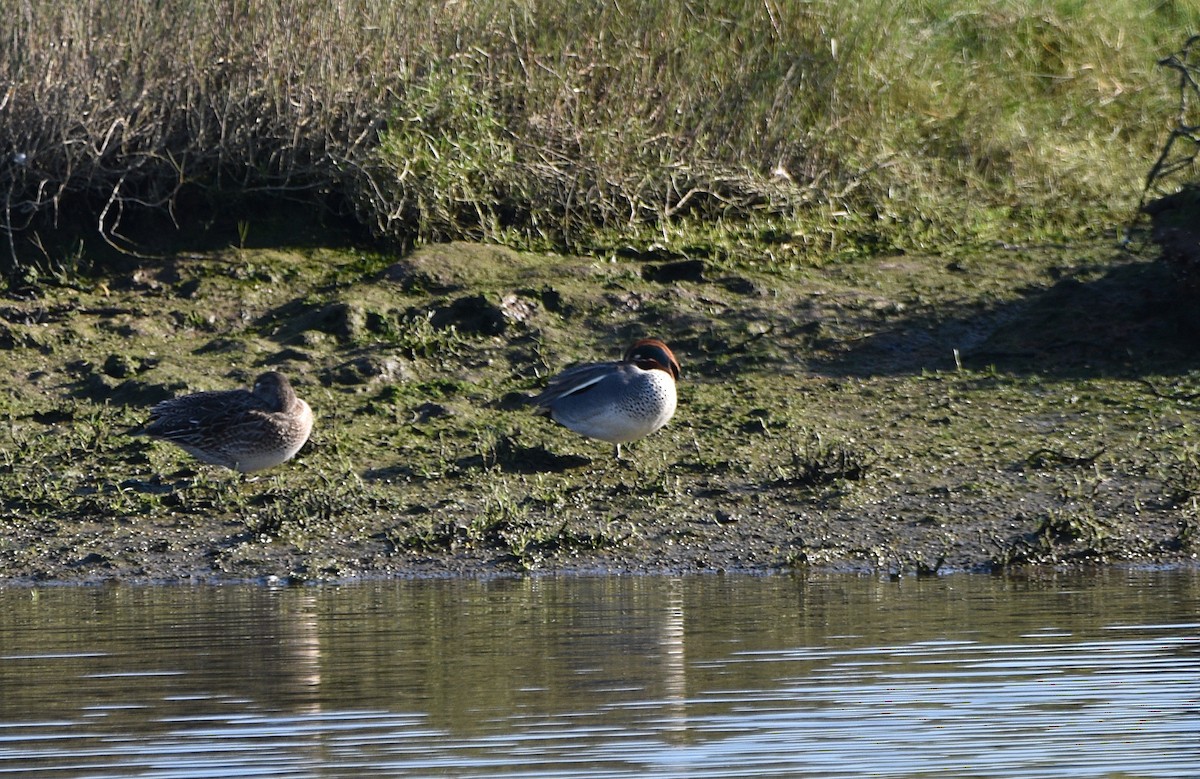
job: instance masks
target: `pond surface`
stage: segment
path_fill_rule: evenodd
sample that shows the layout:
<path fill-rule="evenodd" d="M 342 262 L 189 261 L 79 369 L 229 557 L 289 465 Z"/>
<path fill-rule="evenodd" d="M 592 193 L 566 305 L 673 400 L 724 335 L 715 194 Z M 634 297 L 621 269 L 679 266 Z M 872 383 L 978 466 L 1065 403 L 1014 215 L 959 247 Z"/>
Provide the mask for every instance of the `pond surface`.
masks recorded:
<path fill-rule="evenodd" d="M 1011 579 L 967 575 L 893 581 L 850 576 L 554 578 L 418 581 L 281 589 L 254 586 L 0 589 L 0 775 L 60 777 L 357 777 L 369 776 L 658 777 L 812 776 L 829 777 L 1193 777 L 1200 771 L 1200 572 L 1107 571 L 1098 575 Z"/>

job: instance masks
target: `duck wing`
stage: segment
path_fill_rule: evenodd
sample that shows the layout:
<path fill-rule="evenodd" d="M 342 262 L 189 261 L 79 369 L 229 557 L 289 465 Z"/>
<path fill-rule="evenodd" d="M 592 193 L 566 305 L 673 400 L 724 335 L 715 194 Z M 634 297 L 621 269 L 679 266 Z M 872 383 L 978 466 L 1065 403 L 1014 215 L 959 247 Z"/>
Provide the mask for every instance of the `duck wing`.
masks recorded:
<path fill-rule="evenodd" d="M 150 420 L 143 432 L 151 436 L 182 444 L 202 445 L 217 435 L 224 437 L 247 425 L 261 425 L 266 412 L 261 403 L 252 393 L 243 390 L 202 392 L 160 402 L 151 409 Z"/>
<path fill-rule="evenodd" d="M 531 402 L 538 407 L 541 413 L 548 413 L 555 403 L 567 397 L 580 395 L 595 387 L 598 383 L 620 374 L 624 364 L 617 362 L 602 362 L 585 364 L 570 368 L 551 378 L 543 391 L 533 398 Z"/>

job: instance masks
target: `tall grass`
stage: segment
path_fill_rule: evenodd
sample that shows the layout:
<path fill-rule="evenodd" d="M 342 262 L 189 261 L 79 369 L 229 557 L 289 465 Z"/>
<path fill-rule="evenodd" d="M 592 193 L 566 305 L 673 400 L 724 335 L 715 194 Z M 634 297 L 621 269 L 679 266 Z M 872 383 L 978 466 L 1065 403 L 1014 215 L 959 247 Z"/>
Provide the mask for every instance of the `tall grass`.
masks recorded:
<path fill-rule="evenodd" d="M 1105 4 L 1063 0 L 810 0 L 746 0 L 583 2 L 568 0 L 298 0 L 283 4 L 261 0 L 136 0 L 132 2 L 23 0 L 8 14 L 0 48 L 0 194 L 10 265 L 32 255 L 39 230 L 85 222 L 120 244 L 122 223 L 133 210 L 173 208 L 183 193 L 268 193 L 348 209 L 379 234 L 433 240 L 459 237 L 586 246 L 603 230 L 668 240 L 694 225 L 773 225 L 809 248 L 824 248 L 810 236 L 841 233 L 854 245 L 889 249 L 1097 229 L 1125 218 L 1169 128 L 1174 96 L 1155 62 L 1200 28 L 1200 7 L 1181 0 L 1114 0 Z"/>

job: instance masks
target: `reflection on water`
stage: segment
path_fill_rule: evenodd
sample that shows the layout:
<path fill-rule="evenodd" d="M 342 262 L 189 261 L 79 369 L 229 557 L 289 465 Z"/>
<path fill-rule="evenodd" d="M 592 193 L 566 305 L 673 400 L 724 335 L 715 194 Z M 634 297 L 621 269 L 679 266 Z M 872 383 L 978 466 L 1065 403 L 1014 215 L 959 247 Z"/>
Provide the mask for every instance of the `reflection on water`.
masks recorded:
<path fill-rule="evenodd" d="M 895 582 L 848 576 L 556 578 L 389 582 L 325 588 L 67 588 L 0 590 L 0 775 L 99 777 L 581 776 L 586 777 L 866 776 L 1191 777 L 1200 765 L 1200 572 L 1121 572 L 1031 580 L 960 576 Z"/>

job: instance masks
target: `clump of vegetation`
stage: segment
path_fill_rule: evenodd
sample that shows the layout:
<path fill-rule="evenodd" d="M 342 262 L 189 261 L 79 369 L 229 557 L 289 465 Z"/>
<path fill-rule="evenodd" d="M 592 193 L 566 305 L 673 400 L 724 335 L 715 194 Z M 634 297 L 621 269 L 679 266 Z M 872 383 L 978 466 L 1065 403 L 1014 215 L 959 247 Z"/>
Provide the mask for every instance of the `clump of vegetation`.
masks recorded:
<path fill-rule="evenodd" d="M 1167 500 L 1177 505 L 1184 505 L 1200 497 L 1200 447 L 1193 445 L 1183 445 L 1175 453 L 1174 458 L 1166 460 L 1163 469 L 1163 480 Z"/>
<path fill-rule="evenodd" d="M 775 484 L 795 487 L 814 488 L 842 481 L 856 481 L 865 479 L 874 458 L 870 452 L 850 442 L 841 441 L 827 442 L 817 433 L 812 433 L 802 445 L 792 441 L 789 451 L 790 458 L 776 467 L 777 474 Z"/>
<path fill-rule="evenodd" d="M 1099 562 L 1106 560 L 1117 546 L 1118 541 L 1097 513 L 1098 495 L 1105 481 L 1096 468 L 1093 478 L 1077 476 L 1073 487 L 1063 487 L 1059 497 L 1060 505 L 1050 509 L 1041 517 L 1035 529 L 1014 539 L 992 557 L 992 568 L 999 569 L 1028 564 L 1051 564 L 1071 561 L 1080 562 L 1084 561 Z"/>
<path fill-rule="evenodd" d="M 181 222 L 230 211 L 230 198 L 257 193 L 329 206 L 396 240 L 470 238 L 586 250 L 654 241 L 687 245 L 689 231 L 719 223 L 731 250 L 769 234 L 777 255 L 923 248 L 951 241 L 1072 234 L 1121 223 L 1132 210 L 1138 181 L 1162 140 L 1162 119 L 1171 109 L 1154 64 L 1183 29 L 1200 27 L 1200 10 L 1186 3 L 1068 3 L 1046 0 L 983 4 L 961 0 L 856 0 L 848 3 L 712 2 L 569 3 L 552 9 L 531 0 L 487 0 L 475 3 L 303 2 L 283 6 L 263 0 L 213 5 L 182 0 L 119 7 L 97 0 L 69 3 L 30 0 L 9 16 L 0 51 L 0 190 L 5 266 L 66 263 L 47 228 L 82 221 L 125 249 L 137 251 L 135 226 L 149 209 Z M 228 218 L 228 243 L 243 246 L 254 232 L 244 213 Z"/>

